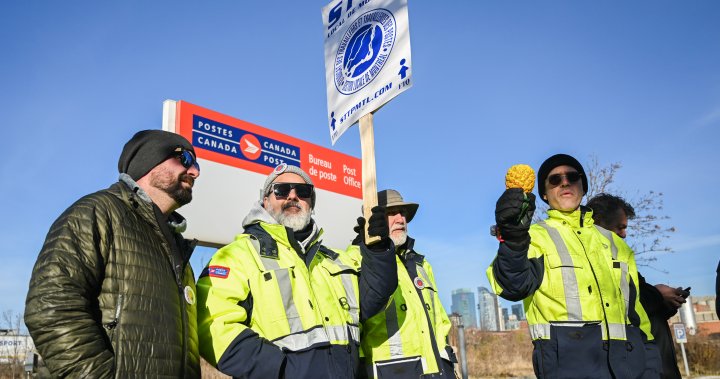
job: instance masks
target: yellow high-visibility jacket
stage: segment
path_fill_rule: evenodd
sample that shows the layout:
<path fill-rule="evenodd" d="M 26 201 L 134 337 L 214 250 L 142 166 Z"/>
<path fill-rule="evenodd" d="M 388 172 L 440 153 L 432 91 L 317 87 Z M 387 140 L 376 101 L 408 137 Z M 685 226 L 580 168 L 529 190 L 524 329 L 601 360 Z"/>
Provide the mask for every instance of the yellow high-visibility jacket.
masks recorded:
<path fill-rule="evenodd" d="M 398 285 L 387 308 L 363 323 L 361 339 L 361 345 L 369 376 L 380 379 L 387 378 L 418 378 L 424 374 L 436 374 L 438 378 L 455 378 L 452 363 L 456 361 L 455 356 L 447 342 L 447 337 L 451 327 L 450 321 L 440 301 L 433 271 L 428 261 L 411 249 L 414 241 L 408 237 L 408 243 L 397 252 L 397 265 Z"/>
<path fill-rule="evenodd" d="M 619 378 L 642 377 L 646 371 L 655 369 L 657 351 L 651 342 L 650 322 L 639 300 L 638 275 L 633 252 L 622 239 L 613 233 L 594 225 L 591 211 L 583 207 L 573 212 L 548 211 L 548 219 L 530 227 L 531 243 L 528 252 L 514 252 L 501 243 L 496 259 L 488 269 L 487 274 L 495 293 L 504 298 L 515 301 L 522 299 L 534 345 L 533 362 L 537 377 L 582 377 L 605 378 L 612 374 Z"/>

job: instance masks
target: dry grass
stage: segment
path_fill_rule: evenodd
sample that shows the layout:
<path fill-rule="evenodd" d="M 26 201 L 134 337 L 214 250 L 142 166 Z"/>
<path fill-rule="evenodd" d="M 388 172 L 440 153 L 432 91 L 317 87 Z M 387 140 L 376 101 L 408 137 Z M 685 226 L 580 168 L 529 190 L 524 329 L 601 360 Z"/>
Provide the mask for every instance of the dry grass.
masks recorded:
<path fill-rule="evenodd" d="M 506 332 L 485 332 L 471 329 L 465 331 L 465 336 L 469 378 L 534 377 L 532 366 L 532 344 L 527 330 L 521 330 Z M 685 346 L 691 373 L 695 375 L 720 375 L 720 334 L 708 336 L 688 336 L 688 342 Z M 685 373 L 680 347 L 676 345 L 678 354 L 677 358 L 681 372 Z"/>
<path fill-rule="evenodd" d="M 465 334 L 467 360 L 469 377 L 534 377 L 531 359 L 532 351 L 532 345 L 526 330 L 503 332 L 486 332 L 473 329 L 468 329 Z"/>
<path fill-rule="evenodd" d="M 708 375 L 716 375 L 720 374 L 720 334 L 708 336 L 688 336 L 688 342 L 685 346 L 690 371 L 697 374 Z M 681 373 L 685 373 L 681 350 L 677 346 L 677 359 L 680 366 Z"/>

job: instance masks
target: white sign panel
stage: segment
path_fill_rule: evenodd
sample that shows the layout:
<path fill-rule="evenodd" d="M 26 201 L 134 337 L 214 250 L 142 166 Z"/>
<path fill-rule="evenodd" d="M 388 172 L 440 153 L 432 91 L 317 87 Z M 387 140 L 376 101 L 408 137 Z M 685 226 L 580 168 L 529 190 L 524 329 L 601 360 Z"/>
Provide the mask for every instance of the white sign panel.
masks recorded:
<path fill-rule="evenodd" d="M 252 205 L 260 200 L 261 189 L 268 174 L 280 163 L 298 166 L 307 172 L 315 185 L 317 197 L 313 218 L 324 230 L 323 241 L 326 246 L 345 248 L 355 236 L 353 229 L 361 212 L 362 199 L 361 178 L 361 160 L 230 116 L 183 101 L 165 100 L 163 108 L 163 129 L 180 134 L 191 142 L 196 152 L 201 169 L 200 176 L 194 185 L 192 202 L 178 210 L 188 221 L 188 229 L 182 234 L 187 238 L 196 238 L 205 246 L 221 246 L 232 242 L 235 236 L 243 231 L 242 221 Z"/>
<path fill-rule="evenodd" d="M 675 338 L 677 343 L 687 343 L 687 336 L 685 328 L 685 325 L 681 323 L 676 323 L 672 325 L 674 326 L 673 327 Z"/>
<path fill-rule="evenodd" d="M 407 0 L 334 0 L 322 9 L 325 38 L 324 44 L 329 128 L 333 145 L 345 131 L 363 116 L 372 112 L 412 86 L 412 72 L 407 4 Z"/>

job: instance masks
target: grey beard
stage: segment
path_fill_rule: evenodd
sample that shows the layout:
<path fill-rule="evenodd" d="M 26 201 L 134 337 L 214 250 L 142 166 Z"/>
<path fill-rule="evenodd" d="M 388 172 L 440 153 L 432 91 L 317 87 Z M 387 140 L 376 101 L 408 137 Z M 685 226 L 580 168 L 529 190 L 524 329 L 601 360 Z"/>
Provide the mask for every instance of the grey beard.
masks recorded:
<path fill-rule="evenodd" d="M 396 248 L 404 244 L 407 240 L 407 232 L 404 231 L 398 236 L 391 234 L 390 237 L 396 247 Z"/>
<path fill-rule="evenodd" d="M 310 223 L 311 217 L 311 213 L 299 205 L 301 212 L 296 214 L 285 214 L 283 211 L 289 207 L 294 205 L 289 204 L 285 207 L 277 214 L 271 214 L 276 219 L 278 223 L 296 232 L 302 230 Z"/>

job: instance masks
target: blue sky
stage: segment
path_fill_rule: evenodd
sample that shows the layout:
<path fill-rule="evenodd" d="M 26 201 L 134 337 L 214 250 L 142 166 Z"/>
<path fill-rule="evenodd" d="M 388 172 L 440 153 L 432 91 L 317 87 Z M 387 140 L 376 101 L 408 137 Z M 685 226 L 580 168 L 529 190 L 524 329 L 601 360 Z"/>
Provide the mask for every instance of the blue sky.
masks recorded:
<path fill-rule="evenodd" d="M 659 255 L 654 269 L 642 269 L 649 281 L 693 287 L 693 295 L 712 294 L 720 248 L 719 162 L 720 105 L 720 2 L 714 0 L 676 1 L 657 0 L 621 1 L 409 1 L 414 86 L 375 114 L 375 129 L 378 188 L 396 188 L 409 200 L 422 204 L 409 230 L 434 267 L 443 302 L 449 310 L 451 289 L 488 286 L 484 272 L 494 256 L 496 243 L 488 234 L 496 198 L 502 193 L 505 169 L 518 162 L 537 168 L 544 159 L 557 152 L 572 154 L 587 166 L 593 154 L 603 164 L 622 162 L 615 188 L 629 194 L 652 190 L 664 193 L 665 213 L 677 230 L 667 242 L 676 253 Z M 326 1 L 151 1 L 10 1 L 0 3 L 0 101 L 4 154 L 0 162 L 2 214 L 1 224 L 0 310 L 22 311 L 32 266 L 52 221 L 80 196 L 108 186 L 117 179 L 116 164 L 123 144 L 139 129 L 160 128 L 163 99 L 185 100 L 326 147 L 331 147 L 327 129 L 321 9 Z M 353 126 L 333 148 L 360 157 L 358 133 Z M 213 251 L 199 248 L 193 261 L 197 272 Z"/>

